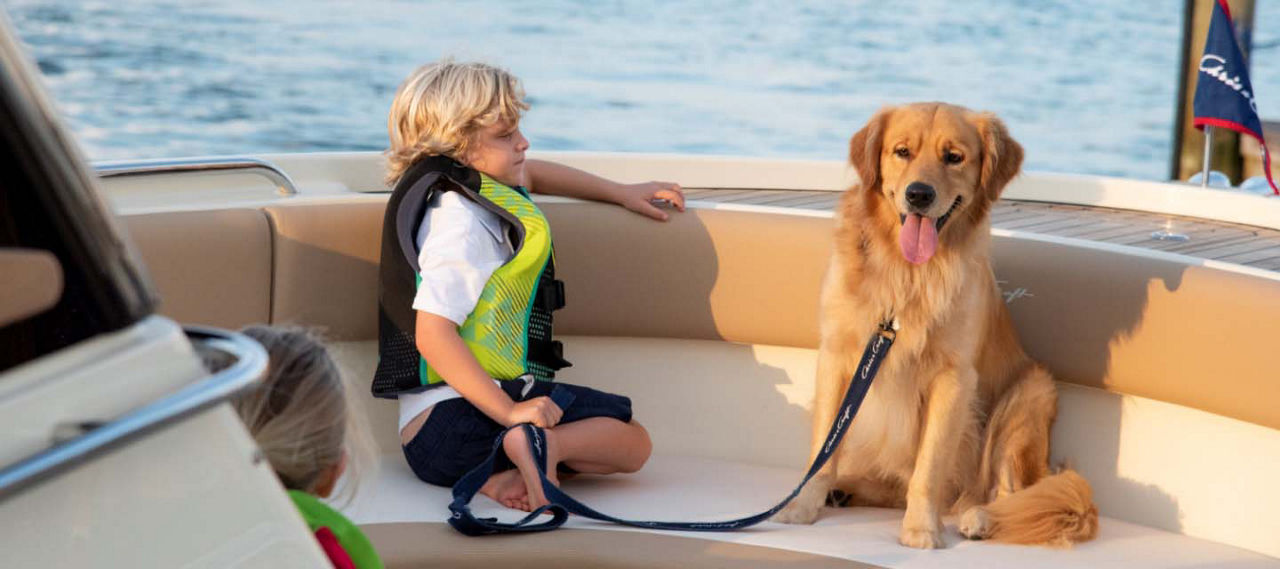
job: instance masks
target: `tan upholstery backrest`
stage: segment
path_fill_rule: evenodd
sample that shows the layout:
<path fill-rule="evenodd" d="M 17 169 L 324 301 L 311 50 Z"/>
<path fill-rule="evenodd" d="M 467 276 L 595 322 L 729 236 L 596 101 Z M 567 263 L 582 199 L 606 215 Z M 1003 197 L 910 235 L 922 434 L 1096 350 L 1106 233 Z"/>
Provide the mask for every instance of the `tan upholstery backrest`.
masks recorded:
<path fill-rule="evenodd" d="M 238 208 L 200 211 L 170 212 L 126 215 L 122 218 L 147 267 L 160 296 L 160 312 L 183 324 L 202 324 L 231 329 L 236 329 L 247 324 L 269 322 L 271 315 L 270 310 L 272 253 L 271 230 L 262 211 L 255 208 Z"/>
<path fill-rule="evenodd" d="M 545 208 L 555 236 L 558 275 L 566 282 L 567 307 L 556 315 L 556 331 L 576 335 L 661 337 L 707 339 L 786 346 L 817 347 L 817 295 L 830 251 L 831 223 L 828 219 L 794 216 L 768 216 L 758 213 L 693 208 L 662 223 L 603 204 L 547 204 Z"/>
<path fill-rule="evenodd" d="M 265 210 L 275 231 L 274 240 L 275 249 L 273 323 L 303 325 L 318 329 L 325 337 L 336 340 L 377 339 L 377 286 L 382 220 L 387 195 L 358 200 L 320 204 L 299 203 L 269 206 Z"/>
<path fill-rule="evenodd" d="M 769 231 L 759 231 L 760 214 L 712 210 L 692 210 L 664 225 L 610 206 L 592 203 L 546 203 L 541 206 L 551 221 L 555 238 L 558 276 L 567 282 L 569 306 L 557 313 L 556 332 L 577 335 L 634 336 L 717 339 L 753 343 L 811 347 L 816 345 L 816 294 L 829 248 L 829 220 L 798 217 L 769 218 Z M 288 204 L 265 208 L 277 234 L 273 321 L 317 327 L 339 341 L 376 339 L 376 292 L 384 200 L 319 204 Z"/>
<path fill-rule="evenodd" d="M 1280 281 L 1170 260 L 1015 238 L 994 238 L 996 271 L 1026 350 L 1063 380 L 1179 404 L 1280 429 L 1280 375 L 1274 362 L 1280 340 Z"/>
<path fill-rule="evenodd" d="M 1280 282 L 1223 269 L 1199 266 L 1173 258 L 1150 258 L 1141 252 L 1074 246 L 1014 236 L 993 237 L 996 272 L 1027 351 L 1065 381 L 1171 402 L 1280 429 L 1280 373 L 1268 359 L 1280 337 Z M 695 338 L 812 348 L 817 346 L 818 314 L 817 299 L 830 250 L 832 221 L 828 218 L 774 215 L 760 212 L 692 210 L 664 225 L 600 204 L 548 204 L 547 211 L 556 235 L 558 267 L 568 285 L 568 305 L 557 319 L 557 330 L 576 335 Z"/>
<path fill-rule="evenodd" d="M 1176 403 L 1280 429 L 1280 380 L 1269 358 L 1280 332 L 1280 281 L 1113 250 L 1072 246 L 1018 237 L 996 236 L 993 240 L 997 274 L 1029 354 L 1045 363 L 1060 380 Z M 830 218 L 695 208 L 662 224 L 602 203 L 542 203 L 553 226 L 559 275 L 567 282 L 568 306 L 556 316 L 557 333 L 573 335 L 689 338 L 811 348 L 817 347 L 818 294 L 831 246 Z M 265 299 L 271 298 L 271 321 L 318 327 L 333 340 L 376 340 L 377 273 L 385 195 L 335 203 L 297 202 L 264 209 L 274 228 L 275 269 L 268 277 L 263 268 L 269 258 L 261 215 L 241 210 L 133 216 L 128 221 L 166 300 L 165 311 L 181 320 L 234 326 L 266 317 Z"/>

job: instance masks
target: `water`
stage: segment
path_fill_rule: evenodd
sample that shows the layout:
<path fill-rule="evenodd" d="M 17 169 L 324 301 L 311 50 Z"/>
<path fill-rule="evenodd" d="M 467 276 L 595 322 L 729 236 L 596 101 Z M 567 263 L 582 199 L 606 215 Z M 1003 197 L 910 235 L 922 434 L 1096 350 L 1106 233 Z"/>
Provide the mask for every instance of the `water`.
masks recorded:
<path fill-rule="evenodd" d="M 1168 175 L 1182 0 L 1165 0 L 959 3 L 934 0 L 915 2 L 749 2 L 726 0 L 696 3 L 546 2 L 534 8 L 523 2 L 423 4 L 411 2 L 325 2 L 228 0 L 213 2 L 0 0 L 42 71 L 51 92 L 91 160 L 287 151 L 380 150 L 386 147 L 386 113 L 395 87 L 416 65 L 447 55 L 505 65 L 523 79 L 533 106 L 522 126 L 536 149 L 663 152 L 844 159 L 849 136 L 881 105 L 920 100 L 943 100 L 998 113 L 1027 150 L 1027 168 L 1160 179 Z M 1266 63 L 1270 51 L 1258 51 L 1252 75 L 1263 116 L 1280 118 L 1280 72 L 1280 62 Z M 1280 20 L 1280 3 L 1263 1 L 1256 19 L 1255 44 L 1275 42 L 1265 23 Z"/>

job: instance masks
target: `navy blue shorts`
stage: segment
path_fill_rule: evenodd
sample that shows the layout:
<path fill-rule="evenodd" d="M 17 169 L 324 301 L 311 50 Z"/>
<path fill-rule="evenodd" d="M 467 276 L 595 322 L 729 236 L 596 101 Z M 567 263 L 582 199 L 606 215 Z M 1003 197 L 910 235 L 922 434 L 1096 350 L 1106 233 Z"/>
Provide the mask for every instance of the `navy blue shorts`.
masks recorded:
<path fill-rule="evenodd" d="M 505 428 L 460 396 L 436 404 L 419 431 L 403 449 L 407 462 L 419 479 L 431 484 L 450 487 L 460 478 L 483 461 L 491 451 L 498 435 Z M 546 381 L 535 381 L 528 394 L 520 395 L 527 383 L 517 380 L 500 382 L 502 389 L 517 402 L 549 394 L 556 386 L 568 390 L 575 396 L 571 405 L 563 413 L 561 424 L 594 417 L 611 417 L 629 423 L 632 416 L 631 402 L 628 397 L 608 393 L 582 386 Z M 505 454 L 499 454 L 495 466 L 495 473 L 515 468 Z"/>

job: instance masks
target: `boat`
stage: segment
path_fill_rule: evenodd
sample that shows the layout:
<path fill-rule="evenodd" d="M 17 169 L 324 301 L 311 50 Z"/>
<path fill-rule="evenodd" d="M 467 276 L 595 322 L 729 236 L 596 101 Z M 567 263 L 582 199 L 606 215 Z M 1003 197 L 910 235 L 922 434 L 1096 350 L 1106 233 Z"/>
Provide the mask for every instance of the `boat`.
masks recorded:
<path fill-rule="evenodd" d="M 33 241 L 4 244 L 0 274 L 17 275 L 1 306 L 4 338 L 29 338 L 25 355 L 7 345 L 0 386 L 0 547 L 14 566 L 323 567 L 326 560 L 225 399 L 257 378 L 264 366 L 262 349 L 231 330 L 257 322 L 308 326 L 324 334 L 354 385 L 364 389 L 376 363 L 377 266 L 386 189 L 380 154 L 353 152 L 216 157 L 89 165 L 76 150 L 8 30 L 0 26 L 0 132 L 4 132 L 0 228 Z M 995 269 L 1025 348 L 1055 374 L 1061 392 L 1050 460 L 1073 467 L 1089 480 L 1102 517 L 1098 538 L 1066 550 L 963 541 L 948 518 L 942 550 L 920 551 L 897 544 L 901 510 L 830 507 L 812 527 L 771 523 L 728 533 L 656 532 L 574 518 L 555 532 L 490 538 L 465 538 L 447 526 L 449 490 L 418 482 L 399 453 L 395 403 L 363 396 L 380 458 L 378 470 L 347 482 L 355 497 L 334 504 L 364 529 L 389 567 L 451 566 L 924 567 L 975 565 L 986 567 L 1280 567 L 1280 412 L 1274 342 L 1280 337 L 1280 200 L 1169 183 L 1028 172 L 1009 187 L 992 215 Z M 638 474 L 566 480 L 564 490 L 601 511 L 631 519 L 714 521 L 764 511 L 792 490 L 807 463 L 820 281 L 831 246 L 832 203 L 854 176 L 845 164 L 824 161 L 582 152 L 531 153 L 623 181 L 671 178 L 687 188 L 689 208 L 662 225 L 607 205 L 538 195 L 555 231 L 559 274 L 569 284 L 568 305 L 556 318 L 572 366 L 560 379 L 628 394 L 654 442 L 654 456 Z M 201 351 L 224 351 L 235 363 L 211 374 L 199 364 Z M 511 521 L 523 516 L 479 497 L 476 514 Z M 51 331 L 58 322 L 74 327 L 71 335 Z"/>

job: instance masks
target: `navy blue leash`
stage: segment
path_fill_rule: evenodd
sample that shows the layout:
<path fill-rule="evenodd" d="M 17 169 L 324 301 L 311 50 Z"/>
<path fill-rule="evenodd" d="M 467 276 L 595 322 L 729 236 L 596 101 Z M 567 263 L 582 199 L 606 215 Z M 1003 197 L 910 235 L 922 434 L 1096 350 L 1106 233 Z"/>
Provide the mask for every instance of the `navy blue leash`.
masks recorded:
<path fill-rule="evenodd" d="M 886 320 L 868 343 L 824 444 L 800 483 L 784 500 L 765 512 L 738 519 L 716 522 L 639 521 L 617 518 L 597 511 L 576 500 L 551 483 L 546 477 L 546 458 L 543 429 L 527 423 L 511 427 L 498 436 L 493 449 L 485 461 L 466 474 L 453 486 L 450 525 L 465 535 L 471 536 L 510 533 L 548 531 L 560 527 L 571 513 L 598 520 L 647 529 L 682 531 L 732 531 L 755 525 L 773 516 L 798 495 L 804 486 L 824 465 L 834 452 L 859 408 L 879 368 L 895 338 L 895 323 Z M 515 523 L 498 522 L 496 518 L 475 518 L 468 504 L 492 474 L 496 458 L 502 450 L 502 441 L 509 430 L 523 428 L 538 467 L 544 493 L 550 503 L 535 510 Z M 574 396 L 567 390 L 556 388 L 550 394 L 551 399 L 563 409 L 572 404 Z M 535 523 L 545 512 L 551 512 L 551 519 Z"/>

